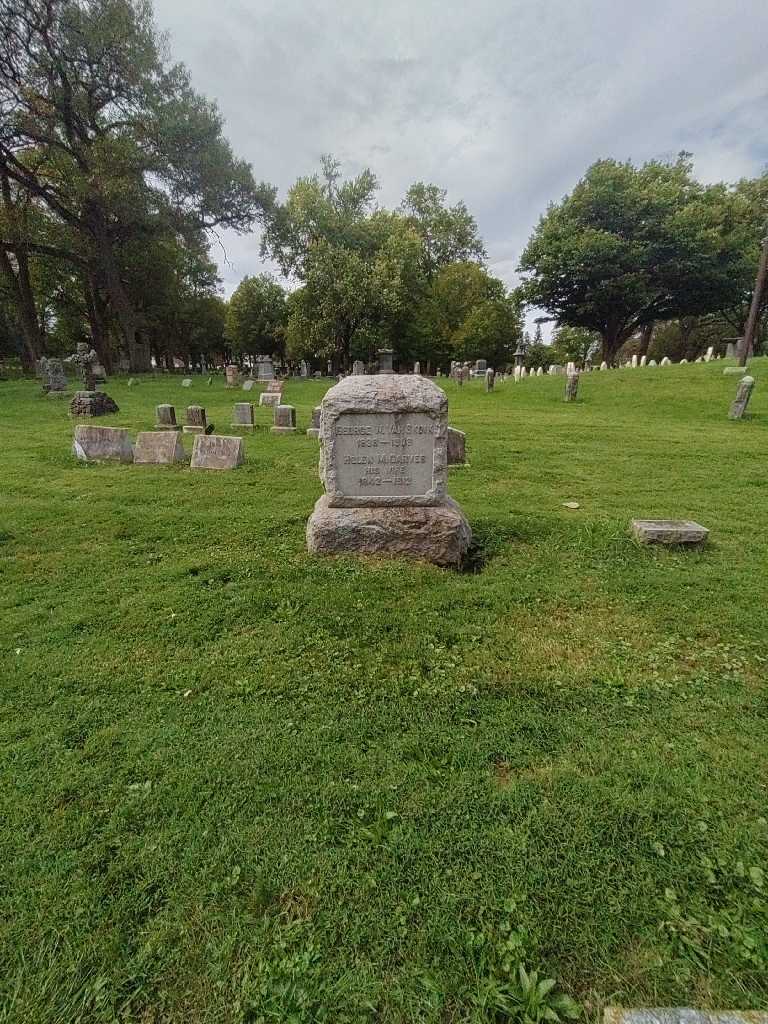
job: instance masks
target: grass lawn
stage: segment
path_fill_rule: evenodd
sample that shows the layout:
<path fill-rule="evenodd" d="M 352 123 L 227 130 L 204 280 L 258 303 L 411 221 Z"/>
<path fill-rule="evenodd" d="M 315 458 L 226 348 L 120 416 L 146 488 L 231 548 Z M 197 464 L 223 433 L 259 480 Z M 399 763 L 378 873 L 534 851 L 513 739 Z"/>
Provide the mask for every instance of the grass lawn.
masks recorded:
<path fill-rule="evenodd" d="M 449 487 L 476 531 L 476 572 L 461 574 L 410 563 L 312 559 L 305 551 L 304 526 L 319 493 L 317 443 L 303 434 L 328 382 L 288 382 L 284 399 L 298 408 L 299 434 L 272 437 L 269 409 L 256 410 L 261 429 L 246 439 L 246 466 L 222 475 L 179 468 L 78 464 L 72 456 L 67 403 L 40 398 L 36 382 L 0 382 L 0 1020 L 7 1022 L 184 1022 L 474 1022 L 512 1020 L 517 963 L 552 979 L 595 1021 L 605 1003 L 763 1008 L 768 1000 L 768 360 L 754 360 L 753 419 L 731 423 L 726 414 L 738 383 L 717 364 L 595 373 L 582 379 L 578 404 L 563 403 L 563 377 L 503 384 L 493 393 L 447 382 L 451 424 L 467 432 L 471 467 L 451 469 Z M 108 383 L 121 413 L 97 422 L 151 430 L 155 403 L 202 403 L 220 433 L 229 433 L 232 402 L 248 398 L 217 379 L 184 390 L 176 377 Z M 631 517 L 692 517 L 713 531 L 702 551 L 647 550 L 627 536 Z"/>

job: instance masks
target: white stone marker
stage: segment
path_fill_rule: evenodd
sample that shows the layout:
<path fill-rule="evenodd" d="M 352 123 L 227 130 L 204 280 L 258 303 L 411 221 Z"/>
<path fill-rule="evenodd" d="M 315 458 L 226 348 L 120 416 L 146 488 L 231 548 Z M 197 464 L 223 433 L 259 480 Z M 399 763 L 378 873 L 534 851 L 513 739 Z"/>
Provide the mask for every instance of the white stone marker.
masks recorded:
<path fill-rule="evenodd" d="M 495 376 L 493 368 L 487 368 L 484 375 L 485 377 L 485 388 L 486 392 L 490 392 L 494 390 Z"/>
<path fill-rule="evenodd" d="M 709 533 L 708 529 L 693 521 L 665 520 L 632 520 L 631 529 L 634 538 L 643 543 L 658 543 L 670 545 L 681 544 L 697 544 L 705 541 Z"/>
<path fill-rule="evenodd" d="M 322 403 L 320 475 L 328 492 L 319 499 L 307 526 L 307 546 L 312 553 L 337 554 L 349 553 L 412 557 L 448 566 L 461 564 L 471 541 L 471 530 L 459 506 L 447 496 L 447 395 L 426 377 L 386 375 L 347 377 L 327 392 Z"/>
<path fill-rule="evenodd" d="M 604 371 L 608 370 L 608 365 L 606 361 L 602 361 L 599 367 L 600 371 Z"/>
<path fill-rule="evenodd" d="M 134 451 L 133 460 L 135 464 L 145 464 L 168 465 L 187 461 L 187 457 L 177 432 L 164 431 L 156 432 L 147 431 L 138 433 Z"/>
<path fill-rule="evenodd" d="M 184 378 L 181 383 L 181 387 L 187 388 L 191 387 L 193 382 L 191 378 Z"/>
<path fill-rule="evenodd" d="M 239 437 L 220 435 L 211 435 L 199 434 L 195 436 L 191 464 L 192 469 L 224 470 L 237 468 L 243 464 L 243 439 Z"/>
<path fill-rule="evenodd" d="M 128 430 L 123 428 L 106 427 L 86 425 L 78 425 L 75 429 L 73 444 L 73 453 L 80 461 L 114 461 L 128 463 L 133 461 L 133 449 Z"/>
<path fill-rule="evenodd" d="M 646 356 L 645 354 L 641 356 L 640 361 L 640 366 L 644 368 L 647 364 L 647 354 Z"/>
<path fill-rule="evenodd" d="M 728 415 L 730 419 L 739 419 L 744 418 L 755 383 L 754 377 L 748 376 L 743 376 L 738 385 L 736 396 L 730 408 Z"/>
<path fill-rule="evenodd" d="M 671 365 L 671 360 L 666 356 L 662 358 L 660 362 L 660 366 L 667 366 Z"/>
<path fill-rule="evenodd" d="M 256 383 L 255 379 L 246 379 L 242 385 L 242 390 L 249 392 L 252 390 Z"/>
<path fill-rule="evenodd" d="M 567 374 L 564 398 L 565 402 L 572 402 L 577 400 L 579 381 L 579 373 L 575 371 Z"/>
<path fill-rule="evenodd" d="M 709 346 L 705 354 L 704 359 L 705 362 L 708 362 L 712 360 L 714 356 L 714 346 Z"/>
<path fill-rule="evenodd" d="M 631 358 L 630 364 L 632 368 L 637 368 L 638 364 L 638 359 L 637 354 L 633 354 Z"/>

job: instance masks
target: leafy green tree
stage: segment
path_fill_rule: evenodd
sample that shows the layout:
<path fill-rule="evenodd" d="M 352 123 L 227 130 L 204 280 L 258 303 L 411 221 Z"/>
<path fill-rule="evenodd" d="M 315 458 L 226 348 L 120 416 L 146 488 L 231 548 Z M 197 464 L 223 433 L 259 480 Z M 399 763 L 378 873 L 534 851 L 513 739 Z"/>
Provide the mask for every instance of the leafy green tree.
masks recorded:
<path fill-rule="evenodd" d="M 704 314 L 733 303 L 735 267 L 739 264 L 739 248 L 727 223 L 719 188 L 706 189 L 693 179 L 690 157 L 683 153 L 673 164 L 653 161 L 639 167 L 606 159 L 594 164 L 569 196 L 548 208 L 521 257 L 520 269 L 525 276 L 525 300 L 549 311 L 560 323 L 596 332 L 602 338 L 602 358 L 612 363 L 623 342 L 645 324 L 680 316 Z"/>
<path fill-rule="evenodd" d="M 156 229 L 163 235 L 171 222 L 180 231 L 222 226 L 245 231 L 275 195 L 267 186 L 256 187 L 248 164 L 235 158 L 222 134 L 222 120 L 215 106 L 194 92 L 183 65 L 165 65 L 148 0 L 3 0 L 2 15 L 4 45 L 0 50 L 0 171 L 81 238 L 95 286 L 104 290 L 123 337 L 133 368 L 147 364 L 148 348 L 139 338 L 140 320 L 125 281 L 117 250 L 129 239 L 149 239 Z"/>
<path fill-rule="evenodd" d="M 446 191 L 433 184 L 418 182 L 410 187 L 399 209 L 422 241 L 422 269 L 427 279 L 431 280 L 441 267 L 454 263 L 476 261 L 482 264 L 486 259 L 486 253 L 475 220 L 461 201 L 450 207 L 446 205 Z"/>
<path fill-rule="evenodd" d="M 225 336 L 233 353 L 255 355 L 260 354 L 265 355 L 282 354 L 285 346 L 285 331 L 287 319 L 286 295 L 283 288 L 270 274 L 245 277 L 232 295 L 227 306 Z"/>
<path fill-rule="evenodd" d="M 288 300 L 287 348 L 290 358 L 311 357 L 330 359 L 336 369 L 348 368 L 355 355 L 373 358 L 377 344 L 399 343 L 422 286 L 420 273 L 421 241 L 403 216 L 376 208 L 374 201 L 378 183 L 369 169 L 349 181 L 342 181 L 338 163 L 329 157 L 323 157 L 321 174 L 299 179 L 289 191 L 285 204 L 275 204 L 269 215 L 263 241 L 263 253 L 275 259 L 285 274 L 291 274 L 303 284 Z"/>
<path fill-rule="evenodd" d="M 600 351 L 601 343 L 600 336 L 594 332 L 583 328 L 560 325 L 555 330 L 550 348 L 550 362 L 566 365 L 571 361 L 582 367 Z"/>

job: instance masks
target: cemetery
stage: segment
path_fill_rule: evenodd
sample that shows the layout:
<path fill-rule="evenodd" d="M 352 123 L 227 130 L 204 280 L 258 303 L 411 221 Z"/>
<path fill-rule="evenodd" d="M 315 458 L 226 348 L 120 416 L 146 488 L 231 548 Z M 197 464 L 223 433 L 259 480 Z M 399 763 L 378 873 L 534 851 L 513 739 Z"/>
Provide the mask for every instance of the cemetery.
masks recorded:
<path fill-rule="evenodd" d="M 0 0 L 0 1024 L 768 1024 L 768 152 L 764 132 L 766 5 L 680 4 L 373 4 L 156 0 Z"/>
<path fill-rule="evenodd" d="M 495 383 L 390 375 L 287 380 L 282 393 L 297 428 L 286 436 L 272 433 L 276 409 L 237 402 L 221 373 L 205 391 L 206 415 L 231 436 L 173 429 L 184 409 L 167 375 L 107 380 L 119 413 L 79 422 L 31 381 L 5 381 L 1 394 L 3 747 L 13 788 L 3 806 L 9 942 L 35 942 L 17 1000 L 27 1019 L 72 1019 L 75 1000 L 102 1021 L 92 979 L 103 977 L 104 1003 L 139 1021 L 144 1004 L 229 1020 L 244 991 L 255 1005 L 298 1006 L 296 1019 L 370 1019 L 366 1005 L 385 1007 L 383 1019 L 402 1020 L 446 999 L 473 1006 L 505 985 L 505 964 L 525 957 L 591 1016 L 609 999 L 628 1005 L 684 1005 L 705 984 L 711 1006 L 761 1006 L 765 984 L 766 726 L 764 696 L 768 543 L 764 529 L 768 359 L 749 362 L 755 384 L 748 416 L 728 418 L 739 382 L 714 363 L 581 374 L 577 400 L 564 402 L 565 375 Z M 437 447 L 460 434 L 466 458 L 437 471 L 472 537 L 460 570 L 415 557 L 371 557 L 356 541 L 333 548 L 327 517 L 433 516 L 435 505 L 369 507 L 361 496 L 325 507 L 308 552 L 307 524 L 328 495 L 358 492 L 357 476 L 344 476 L 358 442 L 412 435 L 379 434 L 370 399 L 383 386 L 384 406 L 434 409 Z M 423 496 L 435 483 L 427 473 L 414 478 Z M 400 525 L 380 535 L 397 549 Z M 195 472 L 195 462 L 233 471 Z"/>

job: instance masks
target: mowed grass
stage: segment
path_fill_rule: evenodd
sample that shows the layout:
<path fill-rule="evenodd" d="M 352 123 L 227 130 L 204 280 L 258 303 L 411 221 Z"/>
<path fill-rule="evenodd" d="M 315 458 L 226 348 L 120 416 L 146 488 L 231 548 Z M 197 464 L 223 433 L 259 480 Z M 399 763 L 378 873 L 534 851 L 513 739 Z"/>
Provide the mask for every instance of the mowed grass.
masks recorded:
<path fill-rule="evenodd" d="M 768 999 L 768 534 L 768 360 L 755 360 L 751 420 L 726 419 L 738 383 L 717 364 L 597 373 L 582 378 L 579 403 L 563 403 L 563 377 L 502 384 L 494 393 L 446 382 L 452 424 L 467 432 L 471 466 L 450 471 L 450 487 L 476 531 L 475 572 L 455 573 L 413 563 L 312 559 L 305 550 L 305 523 L 320 492 L 317 443 L 303 434 L 328 382 L 289 382 L 284 397 L 298 409 L 299 433 L 272 437 L 269 409 L 256 410 L 261 429 L 245 440 L 247 463 L 237 472 L 214 474 L 178 468 L 77 464 L 66 403 L 39 398 L 35 382 L 0 382 L 0 818 L 0 1020 L 17 1022 L 464 1022 L 508 1019 L 494 1009 L 520 962 L 552 978 L 596 1021 L 605 1003 L 764 1008 Z M 151 430 L 158 402 L 203 403 L 218 432 L 230 433 L 231 404 L 249 396 L 197 379 L 189 391 L 168 377 L 108 383 L 121 412 L 99 422 Z M 702 551 L 646 549 L 627 536 L 631 517 L 692 517 L 712 530 Z"/>

